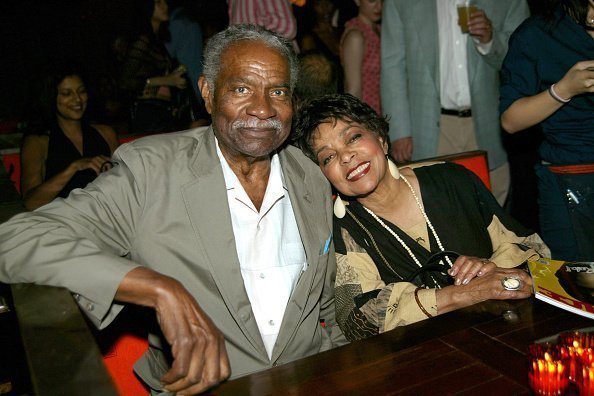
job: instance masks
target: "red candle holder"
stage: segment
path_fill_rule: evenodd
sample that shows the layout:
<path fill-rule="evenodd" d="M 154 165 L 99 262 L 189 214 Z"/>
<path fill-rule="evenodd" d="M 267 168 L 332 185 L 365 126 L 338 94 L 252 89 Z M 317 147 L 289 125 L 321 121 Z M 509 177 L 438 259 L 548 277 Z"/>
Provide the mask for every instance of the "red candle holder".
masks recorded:
<path fill-rule="evenodd" d="M 569 386 L 569 380 L 568 371 L 564 361 L 558 356 L 554 358 L 549 352 L 545 352 L 543 357 L 531 357 L 529 371 L 529 384 L 535 395 L 563 395 Z"/>
<path fill-rule="evenodd" d="M 582 365 L 579 372 L 578 381 L 576 382 L 579 392 L 579 396 L 594 396 L 594 365 L 590 364 L 591 365 Z"/>

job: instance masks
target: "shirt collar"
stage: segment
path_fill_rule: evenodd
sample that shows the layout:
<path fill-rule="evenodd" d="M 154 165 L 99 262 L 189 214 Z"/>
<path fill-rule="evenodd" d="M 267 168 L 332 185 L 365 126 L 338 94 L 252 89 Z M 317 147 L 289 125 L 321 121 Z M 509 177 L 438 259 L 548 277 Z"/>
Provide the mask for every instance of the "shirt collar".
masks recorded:
<path fill-rule="evenodd" d="M 265 207 L 267 202 L 274 202 L 283 196 L 287 190 L 285 180 L 277 151 L 275 151 L 271 158 L 271 168 L 263 204 L 262 206 Z M 220 149 L 218 140 L 215 135 L 216 151 L 222 168 L 227 191 L 236 189 L 239 191 L 244 191 L 243 187 L 236 175 L 230 167 Z"/>

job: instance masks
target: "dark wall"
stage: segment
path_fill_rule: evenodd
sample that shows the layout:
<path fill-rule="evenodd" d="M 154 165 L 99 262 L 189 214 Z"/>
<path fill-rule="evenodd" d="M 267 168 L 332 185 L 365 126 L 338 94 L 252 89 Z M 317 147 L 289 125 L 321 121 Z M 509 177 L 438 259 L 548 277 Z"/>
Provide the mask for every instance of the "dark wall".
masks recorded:
<path fill-rule="evenodd" d="M 116 62 L 112 50 L 112 44 L 117 35 L 127 32 L 134 16 L 133 0 L 0 0 L 0 119 L 10 116 L 21 116 L 33 105 L 38 82 L 48 65 L 58 61 L 73 60 L 84 67 L 89 78 L 87 82 L 92 94 L 101 79 L 105 76 L 112 76 L 116 71 Z M 210 34 L 225 27 L 227 23 L 226 0 L 186 0 L 204 27 L 205 33 Z"/>

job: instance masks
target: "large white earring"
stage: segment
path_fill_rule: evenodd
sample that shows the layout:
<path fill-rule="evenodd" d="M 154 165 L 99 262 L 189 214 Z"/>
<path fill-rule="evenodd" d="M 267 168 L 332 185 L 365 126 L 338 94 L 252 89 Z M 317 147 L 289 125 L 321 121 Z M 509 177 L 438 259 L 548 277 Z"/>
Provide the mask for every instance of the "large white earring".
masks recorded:
<path fill-rule="evenodd" d="M 333 211 L 336 217 L 338 218 L 342 218 L 345 216 L 346 212 L 346 207 L 339 194 L 337 194 L 337 195 L 334 202 Z"/>
<path fill-rule="evenodd" d="M 393 178 L 398 179 L 400 178 L 400 173 L 398 168 L 395 163 L 388 158 L 387 161 L 388 161 L 388 165 L 389 171 Z"/>

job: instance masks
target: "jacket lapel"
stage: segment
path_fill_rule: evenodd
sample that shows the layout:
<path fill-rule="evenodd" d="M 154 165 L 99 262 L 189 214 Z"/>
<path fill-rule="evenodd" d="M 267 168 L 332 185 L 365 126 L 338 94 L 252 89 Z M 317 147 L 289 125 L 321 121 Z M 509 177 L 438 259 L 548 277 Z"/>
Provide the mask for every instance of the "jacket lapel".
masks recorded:
<path fill-rule="evenodd" d="M 428 70 L 428 75 L 432 80 L 436 90 L 438 93 L 440 88 L 439 57 L 439 49 L 438 26 L 436 0 L 420 0 L 413 2 L 407 3 L 407 6 L 418 8 L 418 10 L 412 10 L 410 15 L 419 15 L 424 16 L 422 20 L 417 21 L 417 30 L 419 37 L 420 45 L 417 51 L 423 51 L 426 64 L 417 66 L 421 67 L 425 66 Z"/>
<path fill-rule="evenodd" d="M 195 180 L 182 187 L 182 193 L 191 224 L 196 235 L 198 248 L 203 254 L 211 273 L 230 312 L 253 347 L 262 352 L 266 357 L 266 351 L 259 332 L 244 285 L 237 253 L 228 203 L 227 193 L 223 174 L 216 151 L 216 142 L 211 128 L 201 147 L 197 148 L 191 163 L 191 167 L 196 176 Z"/>

